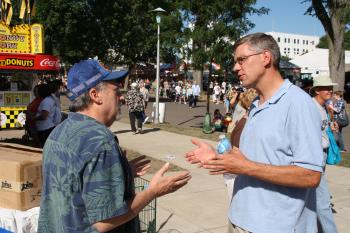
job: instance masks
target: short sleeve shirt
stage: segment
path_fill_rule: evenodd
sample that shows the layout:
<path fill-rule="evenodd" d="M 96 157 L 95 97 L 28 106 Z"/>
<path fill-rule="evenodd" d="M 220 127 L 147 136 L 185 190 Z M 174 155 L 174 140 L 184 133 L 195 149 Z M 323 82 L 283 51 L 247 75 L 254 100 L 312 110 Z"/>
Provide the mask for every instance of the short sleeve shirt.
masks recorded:
<path fill-rule="evenodd" d="M 56 105 L 54 100 L 51 96 L 47 96 L 49 97 L 44 98 L 42 102 L 40 104 L 37 111 L 39 115 L 43 110 L 44 110 L 50 113 L 49 114 L 48 117 L 44 120 L 37 120 L 36 122 L 36 126 L 38 131 L 43 131 L 51 128 L 55 126 L 54 121 L 54 115 L 56 111 Z"/>
<path fill-rule="evenodd" d="M 63 123 L 56 127 L 49 137 L 43 151 L 43 186 L 40 209 L 38 232 L 42 233 L 55 232 L 96 232 L 92 225 L 97 222 L 124 214 L 128 212 L 127 202 L 134 194 L 133 179 L 126 159 L 122 153 L 112 133 L 109 129 L 92 118 L 78 113 L 71 113 Z M 132 233 L 139 232 L 138 218 L 136 218 L 112 231 L 119 233 Z"/>
<path fill-rule="evenodd" d="M 302 90 L 285 80 L 279 90 L 264 104 L 258 105 L 258 100 L 254 101 L 241 137 L 239 147 L 241 151 L 249 160 L 260 163 L 281 166 L 293 165 L 320 172 L 323 172 L 323 160 L 321 140 L 321 119 L 318 111 L 310 96 Z M 235 180 L 233 196 L 229 212 L 229 219 L 236 225 L 248 231 L 256 233 L 309 233 L 317 231 L 316 218 L 316 196 L 315 189 L 292 188 L 266 182 L 249 176 L 239 175 Z"/>

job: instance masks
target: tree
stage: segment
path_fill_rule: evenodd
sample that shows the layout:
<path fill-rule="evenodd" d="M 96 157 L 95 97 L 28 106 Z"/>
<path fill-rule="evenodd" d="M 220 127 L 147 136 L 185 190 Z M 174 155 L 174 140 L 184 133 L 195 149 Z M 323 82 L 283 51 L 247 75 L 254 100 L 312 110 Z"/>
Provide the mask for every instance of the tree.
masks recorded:
<path fill-rule="evenodd" d="M 348 30 L 345 32 L 344 39 L 344 49 L 346 50 L 350 50 L 350 30 Z M 327 49 L 329 48 L 328 46 L 328 42 L 327 37 L 326 35 L 321 37 L 318 46 L 317 44 L 317 48 L 323 48 Z"/>
<path fill-rule="evenodd" d="M 347 24 L 350 22 L 350 1 L 346 0 L 311 0 L 311 5 L 308 9 L 306 13 L 309 14 L 315 14 L 318 19 L 319 19 L 325 30 L 328 43 L 329 51 L 329 64 L 330 76 L 333 80 L 339 84 L 337 88 L 342 90 L 344 86 L 345 72 L 345 54 L 344 37 Z"/>
<path fill-rule="evenodd" d="M 37 12 L 36 17 L 32 19 L 43 24 L 45 29 L 45 39 L 46 49 L 48 53 L 52 53 L 61 57 L 64 62 L 73 63 L 86 58 L 98 56 L 103 62 L 113 64 L 125 64 L 131 66 L 138 62 L 154 62 L 156 57 L 157 25 L 155 19 L 155 13 L 150 11 L 160 6 L 171 13 L 162 17 L 162 30 L 165 32 L 161 34 L 165 53 L 170 60 L 174 59 L 172 53 L 176 53 L 176 46 L 173 45 L 168 35 L 176 36 L 182 26 L 176 10 L 177 5 L 170 1 L 120 0 L 37 0 Z"/>
<path fill-rule="evenodd" d="M 192 28 L 186 31 L 187 37 L 193 39 L 192 48 L 190 52 L 192 59 L 192 65 L 199 70 L 203 70 L 204 65 L 209 62 L 213 61 L 220 64 L 224 69 L 228 70 L 226 65 L 233 64 L 230 62 L 226 62 L 232 60 L 232 43 L 243 34 L 249 31 L 255 25 L 250 21 L 248 20 L 247 15 L 256 14 L 263 14 L 268 12 L 268 9 L 263 7 L 259 9 L 253 7 L 257 0 L 248 0 L 244 1 L 230 0 L 217 1 L 205 0 L 193 0 L 191 1 L 184 1 L 182 8 L 184 12 L 185 20 L 188 21 Z M 200 76 L 197 81 L 202 82 L 202 77 Z"/>

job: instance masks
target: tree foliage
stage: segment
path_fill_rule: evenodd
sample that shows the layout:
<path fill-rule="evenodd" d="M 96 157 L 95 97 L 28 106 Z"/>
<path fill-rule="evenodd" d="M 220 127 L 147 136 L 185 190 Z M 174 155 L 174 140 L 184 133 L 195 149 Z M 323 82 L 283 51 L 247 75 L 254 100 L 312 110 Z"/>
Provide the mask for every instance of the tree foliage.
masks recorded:
<path fill-rule="evenodd" d="M 232 41 L 248 31 L 255 25 L 246 18 L 250 14 L 262 14 L 267 12 L 266 8 L 255 9 L 253 6 L 256 0 L 226 0 L 220 1 L 198 0 L 148 0 L 54 0 L 36 0 L 36 15 L 31 18 L 31 23 L 37 22 L 43 24 L 45 31 L 45 42 L 46 52 L 59 56 L 66 63 L 74 63 L 82 59 L 97 57 L 106 63 L 117 63 L 130 65 L 140 62 L 155 62 L 156 55 L 157 25 L 153 9 L 160 7 L 168 12 L 162 16 L 162 21 L 160 25 L 161 57 L 163 62 L 177 62 L 179 53 L 183 52 L 183 47 L 193 38 L 194 46 L 186 51 L 192 59 L 196 67 L 202 68 L 204 64 L 214 58 L 216 63 L 220 63 L 224 67 L 230 64 L 232 49 Z M 184 23 L 194 25 L 193 31 L 186 27 Z M 15 12 L 19 12 L 20 0 L 17 0 L 16 8 Z M 22 21 L 17 19 L 16 23 Z"/>
<path fill-rule="evenodd" d="M 190 30 L 187 30 L 188 36 L 186 37 L 193 39 L 193 47 L 190 53 L 191 53 L 194 66 L 198 69 L 203 69 L 203 64 L 214 59 L 216 63 L 219 63 L 223 66 L 229 64 L 232 57 L 232 42 L 251 29 L 255 25 L 248 19 L 248 15 L 255 14 L 263 14 L 268 12 L 268 9 L 263 7 L 259 9 L 254 8 L 253 5 L 257 2 L 254 0 L 241 1 L 233 0 L 212 1 L 208 0 L 191 0 L 189 1 L 184 1 L 182 6 L 184 11 L 185 19 L 194 27 Z"/>
<path fill-rule="evenodd" d="M 348 30 L 345 32 L 344 39 L 344 49 L 346 50 L 350 50 L 350 30 Z M 328 49 L 328 43 L 327 36 L 325 35 L 321 37 L 318 46 L 317 44 L 317 48 L 323 48 Z"/>
<path fill-rule="evenodd" d="M 37 0 L 37 11 L 36 16 L 33 20 L 43 24 L 45 28 L 45 37 L 46 51 L 59 56 L 66 62 L 73 63 L 86 58 L 98 56 L 103 61 L 108 63 L 120 63 L 129 65 L 139 62 L 145 62 L 154 61 L 156 56 L 156 30 L 157 26 L 153 9 L 161 7 L 172 13 L 168 15 L 164 15 L 162 25 L 164 24 L 167 33 L 176 36 L 182 25 L 172 1 L 117 0 Z M 170 48 L 176 48 L 171 40 L 167 40 L 164 51 Z M 161 36 L 167 37 L 166 33 Z"/>
<path fill-rule="evenodd" d="M 308 0 L 311 1 L 311 5 L 307 10 L 306 14 L 315 15 L 319 19 L 325 30 L 328 44 L 329 52 L 329 61 L 330 77 L 338 83 L 338 88 L 342 90 L 344 86 L 345 72 L 345 64 L 344 37 L 346 28 L 350 21 L 350 1 L 346 0 Z"/>

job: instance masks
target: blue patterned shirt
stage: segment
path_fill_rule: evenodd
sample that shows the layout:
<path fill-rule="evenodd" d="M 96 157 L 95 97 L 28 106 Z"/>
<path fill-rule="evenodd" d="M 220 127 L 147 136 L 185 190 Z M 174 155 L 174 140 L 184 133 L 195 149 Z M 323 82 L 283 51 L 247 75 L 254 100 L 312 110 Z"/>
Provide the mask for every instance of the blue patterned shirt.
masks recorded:
<path fill-rule="evenodd" d="M 78 113 L 71 113 L 65 121 L 55 128 L 46 142 L 43 153 L 43 186 L 38 231 L 43 233 L 54 232 L 96 232 L 92 225 L 97 222 L 124 214 L 128 212 L 127 202 L 134 194 L 133 178 L 128 163 L 119 146 L 112 132 L 105 126 L 94 119 Z M 139 232 L 139 224 L 136 218 L 112 231 L 120 233 L 132 233 Z"/>

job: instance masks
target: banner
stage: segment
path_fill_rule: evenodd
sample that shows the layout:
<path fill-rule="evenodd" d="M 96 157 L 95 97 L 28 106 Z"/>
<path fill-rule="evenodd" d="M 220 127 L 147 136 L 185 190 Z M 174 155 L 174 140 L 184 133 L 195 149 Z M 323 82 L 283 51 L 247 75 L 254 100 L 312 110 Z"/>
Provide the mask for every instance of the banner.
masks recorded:
<path fill-rule="evenodd" d="M 50 55 L 41 55 L 19 54 L 1 54 L 0 52 L 0 70 L 25 70 L 58 71 L 60 68 L 60 62 L 58 58 L 54 56 Z"/>

